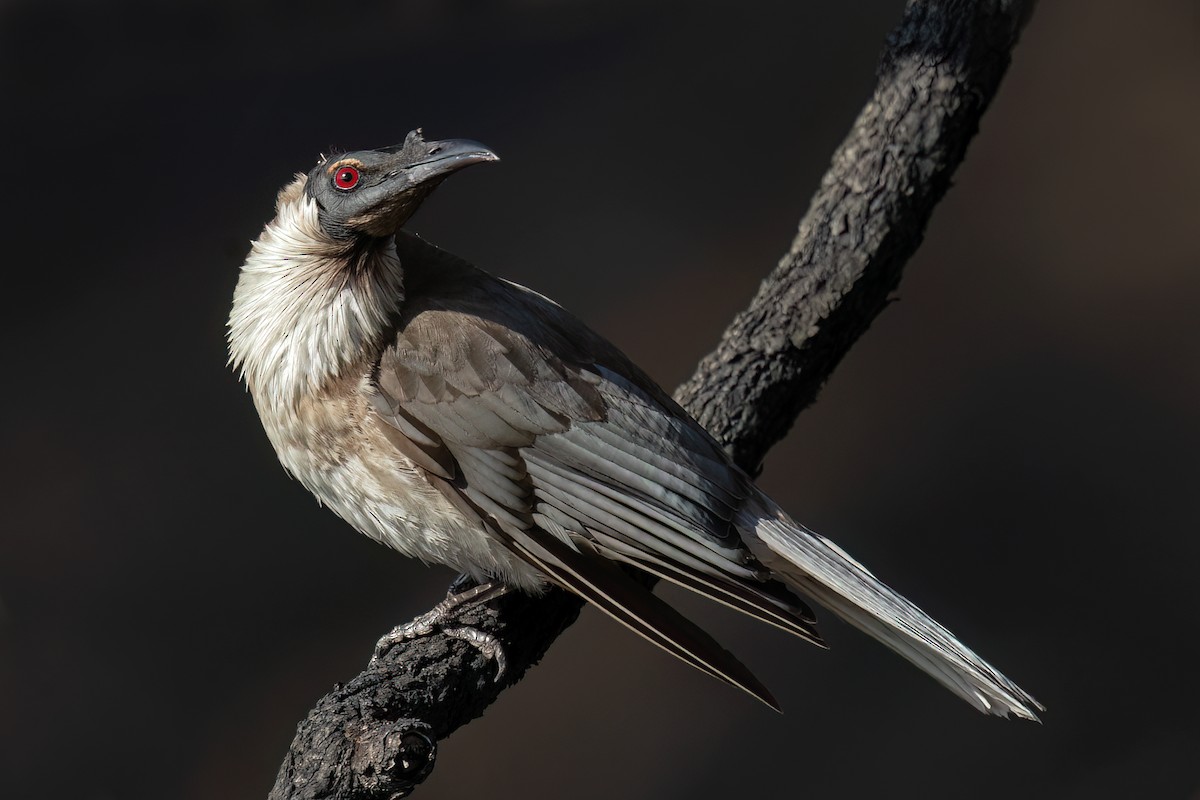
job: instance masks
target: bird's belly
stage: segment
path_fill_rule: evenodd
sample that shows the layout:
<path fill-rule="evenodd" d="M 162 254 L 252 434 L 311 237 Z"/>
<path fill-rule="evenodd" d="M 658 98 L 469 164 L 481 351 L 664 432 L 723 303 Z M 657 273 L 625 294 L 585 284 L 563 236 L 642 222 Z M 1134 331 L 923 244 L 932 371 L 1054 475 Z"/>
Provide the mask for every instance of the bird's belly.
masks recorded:
<path fill-rule="evenodd" d="M 478 581 L 497 578 L 505 583 L 532 593 L 540 592 L 546 584 L 543 574 L 516 556 L 477 521 L 466 517 L 426 480 L 423 474 L 370 425 L 348 408 L 326 408 L 310 410 L 310 416 L 328 417 L 314 425 L 312 420 L 300 419 L 301 413 L 291 420 L 280 419 L 266 430 L 284 467 L 324 504 L 360 532 L 408 556 L 468 573 Z M 322 431 L 314 440 L 312 431 Z"/>
<path fill-rule="evenodd" d="M 544 576 L 519 559 L 482 525 L 464 516 L 418 474 L 399 474 L 382 481 L 363 479 L 363 473 L 371 471 L 352 461 L 318 476 L 318 486 L 309 487 L 330 508 L 362 533 L 404 554 L 429 563 L 439 563 L 470 574 L 479 582 L 494 577 L 526 590 L 537 591 L 544 585 Z M 357 496 L 348 494 L 350 487 L 357 487 Z"/>

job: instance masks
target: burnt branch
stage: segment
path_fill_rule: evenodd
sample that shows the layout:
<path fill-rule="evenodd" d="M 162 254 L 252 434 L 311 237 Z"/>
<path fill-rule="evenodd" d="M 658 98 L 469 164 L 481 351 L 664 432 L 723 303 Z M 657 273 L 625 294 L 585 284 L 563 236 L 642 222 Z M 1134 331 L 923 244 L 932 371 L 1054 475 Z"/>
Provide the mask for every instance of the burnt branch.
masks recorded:
<path fill-rule="evenodd" d="M 901 23 L 887 40 L 874 92 L 835 155 L 786 255 L 764 281 L 750 306 L 736 316 L 720 343 L 676 394 L 678 401 L 721 441 L 742 467 L 755 474 L 768 449 L 786 434 L 800 411 L 809 405 L 843 356 L 886 305 L 942 196 L 1005 72 L 1020 31 L 1032 10 L 1032 0 L 910 0 Z M 301 723 L 271 793 L 270 800 L 386 800 L 407 794 L 432 771 L 438 741 L 478 716 L 508 687 L 520 680 L 578 615 L 581 601 L 559 590 L 538 598 L 512 593 L 486 607 L 466 607 L 456 619 L 497 638 L 505 648 L 509 668 L 498 682 L 495 665 L 467 643 L 439 634 L 402 642 L 357 677 L 324 697 Z"/>

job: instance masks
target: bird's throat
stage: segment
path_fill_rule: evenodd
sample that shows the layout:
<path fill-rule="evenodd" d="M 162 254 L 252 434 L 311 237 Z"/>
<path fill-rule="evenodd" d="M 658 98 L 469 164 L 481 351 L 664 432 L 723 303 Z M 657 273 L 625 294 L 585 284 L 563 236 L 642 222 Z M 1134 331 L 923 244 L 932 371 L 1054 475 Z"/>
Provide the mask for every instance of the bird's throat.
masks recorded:
<path fill-rule="evenodd" d="M 391 238 L 363 247 L 329 237 L 319 223 L 317 205 L 302 190 L 303 177 L 280 193 L 276 216 L 254 243 L 240 274 L 229 322 L 230 363 L 241 372 L 260 405 L 294 404 L 345 374 L 348 367 L 370 359 L 393 324 L 403 298 L 401 267 Z"/>

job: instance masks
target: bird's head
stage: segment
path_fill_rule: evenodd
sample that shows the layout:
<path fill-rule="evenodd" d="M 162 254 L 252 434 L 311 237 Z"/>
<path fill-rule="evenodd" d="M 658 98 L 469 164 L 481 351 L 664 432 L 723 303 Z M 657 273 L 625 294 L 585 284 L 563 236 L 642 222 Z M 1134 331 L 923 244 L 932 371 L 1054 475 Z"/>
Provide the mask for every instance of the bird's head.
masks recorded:
<path fill-rule="evenodd" d="M 419 129 L 409 133 L 402 144 L 375 150 L 351 152 L 327 157 L 309 172 L 305 190 L 319 208 L 320 224 L 327 234 L 339 240 L 359 236 L 382 237 L 393 235 L 415 212 L 423 200 L 450 174 L 469 165 L 498 160 L 498 156 L 479 142 L 460 139 L 426 142 Z"/>

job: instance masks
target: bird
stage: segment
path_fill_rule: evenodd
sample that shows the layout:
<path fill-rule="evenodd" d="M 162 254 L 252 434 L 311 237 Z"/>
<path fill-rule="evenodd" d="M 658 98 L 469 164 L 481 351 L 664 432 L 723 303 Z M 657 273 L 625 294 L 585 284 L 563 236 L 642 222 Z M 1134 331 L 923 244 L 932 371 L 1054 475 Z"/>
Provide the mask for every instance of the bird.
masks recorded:
<path fill-rule="evenodd" d="M 467 166 L 500 160 L 492 150 L 470 139 L 427 141 L 419 128 L 394 147 L 328 154 L 280 190 L 274 211 L 240 269 L 227 327 L 230 364 L 244 382 L 282 467 L 327 507 L 361 533 L 410 557 L 456 569 L 478 584 L 441 602 L 430 614 L 393 632 L 399 638 L 428 633 L 460 602 L 484 602 L 510 590 L 538 594 L 553 586 L 566 589 L 674 656 L 778 709 L 778 703 L 750 670 L 699 627 L 653 593 L 641 575 L 664 579 L 822 647 L 812 600 L 904 657 L 982 713 L 1036 720 L 1042 705 L 834 543 L 793 520 L 740 469 L 707 431 L 615 346 L 548 297 L 486 272 L 405 230 L 406 223 L 443 179 Z M 474 643 L 496 650 L 483 634 Z"/>

